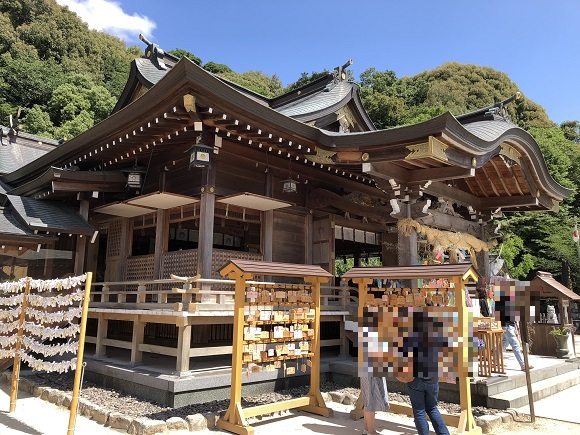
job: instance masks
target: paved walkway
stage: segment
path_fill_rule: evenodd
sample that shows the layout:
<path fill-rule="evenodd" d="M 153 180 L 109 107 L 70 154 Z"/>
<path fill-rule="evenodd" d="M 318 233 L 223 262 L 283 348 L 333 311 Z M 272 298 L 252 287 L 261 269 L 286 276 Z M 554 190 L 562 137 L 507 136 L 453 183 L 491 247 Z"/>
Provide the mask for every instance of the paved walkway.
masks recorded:
<path fill-rule="evenodd" d="M 578 399 L 580 396 L 580 385 L 577 385 L 538 401 L 534 403 L 534 409 L 536 417 L 550 418 L 555 420 L 566 421 L 580 424 L 580 411 L 578 408 Z M 528 414 L 530 413 L 530 407 L 527 405 L 516 409 L 518 412 Z"/>
<path fill-rule="evenodd" d="M 8 413 L 9 405 L 9 385 L 0 384 L 0 435 L 66 435 L 68 426 L 69 414 L 68 410 L 32 396 L 20 390 L 15 413 Z M 343 435 L 362 434 L 362 420 L 354 421 L 348 416 L 352 407 L 333 403 L 328 403 L 335 413 L 331 419 L 301 412 L 293 412 L 283 417 L 268 419 L 253 424 L 256 435 L 287 434 L 316 434 Z M 557 428 L 556 432 L 560 435 L 569 433 L 580 434 L 580 413 L 578 409 L 578 397 L 580 397 L 580 384 L 535 403 L 535 416 L 579 424 L 577 429 L 573 424 L 570 428 Z M 377 413 L 377 429 L 384 435 L 408 435 L 416 433 L 412 418 L 406 416 L 389 413 Z M 75 435 L 107 435 L 125 433 L 120 431 L 104 427 L 82 416 L 77 416 Z M 530 432 L 524 427 L 513 432 L 502 428 L 499 433 L 505 434 L 518 433 L 548 433 L 541 429 L 529 427 Z M 218 431 L 195 432 L 201 434 L 224 435 L 229 433 Z M 192 434 L 187 431 L 173 431 L 172 435 Z M 523 413 L 529 413 L 529 406 L 517 409 Z M 580 352 L 580 336 L 576 336 L 577 348 Z M 532 363 L 541 365 L 545 361 L 535 361 Z M 451 435 L 456 433 L 455 428 L 450 428 Z M 509 366 L 512 362 L 508 355 Z"/>
<path fill-rule="evenodd" d="M 69 411 L 23 392 L 19 395 L 16 412 L 7 414 L 9 403 L 9 385 L 1 384 L 0 389 L 0 435 L 66 435 L 68 426 Z M 281 417 L 266 419 L 253 424 L 255 435 L 270 435 L 274 433 L 281 435 L 292 434 L 351 435 L 362 434 L 362 420 L 356 421 L 350 420 L 349 412 L 353 407 L 329 402 L 328 406 L 333 409 L 333 417 L 326 418 L 302 412 L 293 412 Z M 580 393 L 580 386 L 576 386 L 536 403 L 536 416 L 569 421 L 572 415 L 578 422 L 577 398 Z M 402 415 L 387 413 L 377 413 L 376 426 L 382 435 L 406 435 L 417 434 L 412 418 Z M 82 416 L 77 416 L 75 435 L 108 435 L 126 433 L 102 426 Z M 514 431 L 502 427 L 498 433 L 505 434 L 546 433 L 546 424 L 540 428 L 524 424 Z M 555 426 L 559 435 L 580 433 L 580 423 L 577 428 L 573 425 L 563 426 L 559 425 Z M 227 435 L 230 433 L 219 431 L 195 432 L 201 435 Z M 170 435 L 192 435 L 190 431 L 172 431 Z M 456 428 L 449 428 L 452 435 L 457 433 Z M 528 433 L 526 427 L 530 428 Z"/>

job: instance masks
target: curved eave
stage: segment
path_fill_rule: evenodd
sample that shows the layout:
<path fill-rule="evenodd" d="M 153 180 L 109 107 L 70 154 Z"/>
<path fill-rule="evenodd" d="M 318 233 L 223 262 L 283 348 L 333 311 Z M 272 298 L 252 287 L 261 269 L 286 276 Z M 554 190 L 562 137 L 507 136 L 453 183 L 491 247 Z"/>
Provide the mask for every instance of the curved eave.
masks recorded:
<path fill-rule="evenodd" d="M 266 125 L 275 126 L 277 131 L 298 138 L 313 147 L 320 136 L 320 130 L 284 115 L 269 107 L 259 103 L 187 59 L 182 59 L 154 86 L 137 100 L 120 109 L 108 118 L 48 153 L 41 159 L 36 160 L 4 176 L 4 180 L 10 184 L 17 184 L 36 178 L 50 166 L 60 167 L 76 158 L 84 150 L 89 151 L 95 143 L 102 143 L 128 131 L 130 125 L 148 117 L 152 111 L 159 111 L 162 105 L 170 105 L 187 93 L 193 93 L 200 96 L 207 104 L 227 108 L 239 116 L 249 120 L 259 119 Z"/>
<path fill-rule="evenodd" d="M 293 118 L 302 122 L 307 123 L 315 121 L 328 115 L 336 112 L 347 105 L 351 105 L 352 112 L 355 117 L 358 124 L 362 126 L 365 131 L 375 131 L 376 128 L 370 119 L 362 104 L 358 90 L 358 86 L 355 84 L 351 84 L 351 87 L 344 97 L 335 103 L 320 110 L 310 112 L 297 115 L 289 115 Z"/>
<path fill-rule="evenodd" d="M 558 201 L 569 197 L 573 191 L 558 184 L 549 173 L 547 166 L 538 145 L 532 136 L 524 130 L 512 124 L 506 124 L 506 128 L 498 132 L 491 137 L 488 135 L 483 138 L 468 129 L 473 124 L 461 125 L 449 111 L 436 117 L 418 124 L 399 127 L 391 129 L 347 134 L 319 131 L 319 143 L 328 150 L 340 151 L 377 152 L 394 149 L 393 146 L 405 146 L 427 140 L 429 136 L 436 136 L 459 153 L 477 158 L 476 168 L 482 166 L 494 156 L 500 153 L 502 144 L 506 142 L 515 147 L 520 153 L 534 175 L 534 179 L 538 183 Z M 501 121 L 482 121 L 486 122 L 503 122 Z"/>
<path fill-rule="evenodd" d="M 286 106 L 305 97 L 321 91 L 334 79 L 334 75 L 331 73 L 328 74 L 299 88 L 293 90 L 277 97 L 272 98 L 270 101 L 270 106 L 277 110 Z"/>
<path fill-rule="evenodd" d="M 265 126 L 277 134 L 284 135 L 313 148 L 317 146 L 330 151 L 351 151 L 364 152 L 378 150 L 404 149 L 407 145 L 423 141 L 430 136 L 437 136 L 458 152 L 483 159 L 478 165 L 484 164 L 483 157 L 488 159 L 499 152 L 502 142 L 508 140 L 516 144 L 533 167 L 533 171 L 547 190 L 562 198 L 569 196 L 571 191 L 557 184 L 550 176 L 538 146 L 529 134 L 516 127 L 507 130 L 493 140 L 484 140 L 466 129 L 449 112 L 422 123 L 385 130 L 350 133 L 336 133 L 316 128 L 282 114 L 254 100 L 187 59 L 182 59 L 154 86 L 137 101 L 133 102 L 105 120 L 39 159 L 5 176 L 6 183 L 35 178 L 49 166 L 61 166 L 71 161 L 82 152 L 88 151 L 98 143 L 102 143 L 128 131 L 135 125 L 166 107 L 170 107 L 188 92 L 198 96 L 198 104 L 216 107 L 239 119 Z"/>
<path fill-rule="evenodd" d="M 351 93 L 349 92 L 341 99 L 335 103 L 325 107 L 319 110 L 310 112 L 287 116 L 305 123 L 315 121 L 323 117 L 336 112 L 343 107 L 349 104 L 352 99 Z"/>

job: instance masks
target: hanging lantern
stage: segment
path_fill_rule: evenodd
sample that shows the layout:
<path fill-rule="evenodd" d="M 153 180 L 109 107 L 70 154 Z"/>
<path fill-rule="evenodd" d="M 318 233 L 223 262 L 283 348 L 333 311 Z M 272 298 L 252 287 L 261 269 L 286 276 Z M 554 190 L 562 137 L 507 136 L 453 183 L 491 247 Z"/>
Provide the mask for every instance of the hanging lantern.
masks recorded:
<path fill-rule="evenodd" d="M 120 171 L 127 175 L 127 187 L 134 189 L 139 189 L 143 186 L 144 176 L 146 172 L 143 168 L 135 165 L 132 169 L 124 170 Z"/>
<path fill-rule="evenodd" d="M 203 144 L 201 135 L 196 138 L 196 144 L 190 147 L 188 150 L 190 152 L 189 169 L 197 167 L 210 167 L 210 157 L 213 147 Z"/>
<path fill-rule="evenodd" d="M 297 182 L 290 177 L 288 179 L 283 181 L 283 192 L 288 193 L 296 193 L 297 191 Z"/>
<path fill-rule="evenodd" d="M 289 159 L 289 178 L 283 181 L 282 180 L 283 186 L 283 192 L 288 193 L 296 193 L 297 191 L 297 181 L 292 179 L 291 163 L 291 159 Z M 290 154 L 287 155 L 290 156 Z"/>

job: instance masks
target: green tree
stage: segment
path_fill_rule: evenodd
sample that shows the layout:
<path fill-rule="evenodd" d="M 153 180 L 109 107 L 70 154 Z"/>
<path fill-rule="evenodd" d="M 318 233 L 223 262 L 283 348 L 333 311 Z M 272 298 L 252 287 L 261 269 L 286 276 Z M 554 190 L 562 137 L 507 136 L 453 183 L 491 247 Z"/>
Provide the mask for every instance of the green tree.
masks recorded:
<path fill-rule="evenodd" d="M 61 84 L 64 78 L 61 67 L 55 62 L 51 60 L 45 61 L 38 59 L 34 47 L 26 46 L 19 42 L 17 54 L 13 55 L 6 53 L 0 56 L 0 90 L 0 97 L 7 102 L 16 106 L 31 107 L 35 104 L 44 104 L 50 97 L 54 89 Z"/>
<path fill-rule="evenodd" d="M 327 69 L 322 72 L 313 72 L 310 74 L 303 72 L 300 77 L 296 82 L 290 84 L 284 89 L 284 93 L 290 92 L 294 90 L 302 87 L 321 78 L 326 76 L 330 73 Z"/>
<path fill-rule="evenodd" d="M 282 92 L 283 88 L 282 84 L 278 77 L 275 75 L 271 77 L 259 71 L 249 71 L 239 74 L 241 73 L 231 72 L 218 73 L 218 75 L 239 85 L 266 97 L 273 97 L 278 95 Z"/>
<path fill-rule="evenodd" d="M 181 58 L 185 57 L 187 58 L 196 64 L 201 66 L 202 62 L 200 58 L 196 56 L 192 53 L 186 50 L 182 49 L 173 49 L 175 50 L 170 50 L 169 53 L 176 57 Z"/>
<path fill-rule="evenodd" d="M 24 130 L 30 133 L 52 138 L 54 137 L 54 126 L 50 118 L 50 114 L 44 111 L 39 105 L 34 105 L 31 109 L 30 108 L 22 121 L 22 126 Z"/>
<path fill-rule="evenodd" d="M 54 128 L 54 137 L 57 138 L 67 140 L 77 136 L 83 132 L 91 128 L 95 124 L 94 119 L 93 113 L 86 110 L 83 110 L 73 118 L 64 122 L 63 124 L 58 127 Z"/>
<path fill-rule="evenodd" d="M 115 104 L 116 100 L 104 86 L 96 86 L 87 75 L 75 74 L 68 77 L 68 81 L 55 89 L 48 103 L 49 112 L 53 121 L 57 126 L 73 120 L 82 113 L 86 112 L 83 117 L 90 115 L 93 122 L 99 122 L 107 117 L 110 113 Z M 80 125 L 87 125 L 83 119 Z"/>
<path fill-rule="evenodd" d="M 224 64 L 216 63 L 212 61 L 210 61 L 203 65 L 203 68 L 208 71 L 214 74 L 220 74 L 233 73 L 233 72 L 230 67 Z"/>
<path fill-rule="evenodd" d="M 560 125 L 565 137 L 570 141 L 576 144 L 580 144 L 580 121 L 566 121 L 561 124 Z"/>

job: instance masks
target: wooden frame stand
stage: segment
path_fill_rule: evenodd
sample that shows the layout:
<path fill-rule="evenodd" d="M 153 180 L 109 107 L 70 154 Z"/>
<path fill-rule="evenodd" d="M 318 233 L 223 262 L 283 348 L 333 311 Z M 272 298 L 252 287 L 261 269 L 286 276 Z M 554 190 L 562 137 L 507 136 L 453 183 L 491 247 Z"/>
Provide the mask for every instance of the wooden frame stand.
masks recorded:
<path fill-rule="evenodd" d="M 298 408 L 305 411 L 329 417 L 331 411 L 326 405 L 320 391 L 320 284 L 328 281 L 333 276 L 318 266 L 263 262 L 244 260 L 233 260 L 220 271 L 221 274 L 235 280 L 235 294 L 231 389 L 230 404 L 224 416 L 217 421 L 217 426 L 221 429 L 244 435 L 253 435 L 254 429 L 248 424 L 248 418 L 269 413 Z M 295 373 L 285 366 L 287 362 L 298 364 L 299 359 L 307 359 L 310 366 L 310 389 L 306 396 L 243 409 L 241 401 L 243 367 L 246 363 L 246 373 L 250 373 L 250 365 L 260 368 L 253 361 L 280 369 L 284 365 L 284 375 Z M 256 276 L 301 278 L 305 284 L 247 283 Z M 300 347 L 291 354 L 288 343 L 300 342 Z M 270 348 L 260 352 L 254 346 L 258 345 Z M 259 305 L 264 307 L 262 315 L 257 315 Z M 255 325 L 266 326 L 270 331 L 260 328 Z M 292 331 L 283 326 L 292 324 Z M 306 364 L 302 364 L 302 371 L 306 372 Z M 282 307 L 284 311 L 275 311 Z"/>
<path fill-rule="evenodd" d="M 482 433 L 482 429 L 476 425 L 471 408 L 471 395 L 469 377 L 469 360 L 467 339 L 469 338 L 469 313 L 466 307 L 465 284 L 468 280 L 477 281 L 477 276 L 469 264 L 457 264 L 453 265 L 364 268 L 354 268 L 344 274 L 342 278 L 351 279 L 359 286 L 359 304 L 358 313 L 359 321 L 363 318 L 364 308 L 370 304 L 375 304 L 387 306 L 419 306 L 412 301 L 413 289 L 407 291 L 395 292 L 381 300 L 376 300 L 373 295 L 369 297 L 372 282 L 377 279 L 390 280 L 447 280 L 453 288 L 454 306 L 446 307 L 452 312 L 457 312 L 460 336 L 466 345 L 457 347 L 458 359 L 458 364 L 456 368 L 459 376 L 459 387 L 461 412 L 459 416 L 446 414 L 442 414 L 445 423 L 458 428 L 458 434 L 478 435 Z M 405 404 L 390 404 L 390 411 L 412 416 L 412 408 Z M 360 395 L 355 408 L 350 414 L 352 419 L 359 419 L 363 417 L 364 408 Z M 434 305 L 447 306 L 443 298 L 439 301 L 433 296 Z M 359 366 L 363 365 L 363 352 L 359 350 Z M 433 288 L 438 295 L 442 288 Z M 393 294 L 397 295 L 395 300 L 391 299 Z M 411 294 L 411 299 L 404 300 Z"/>

